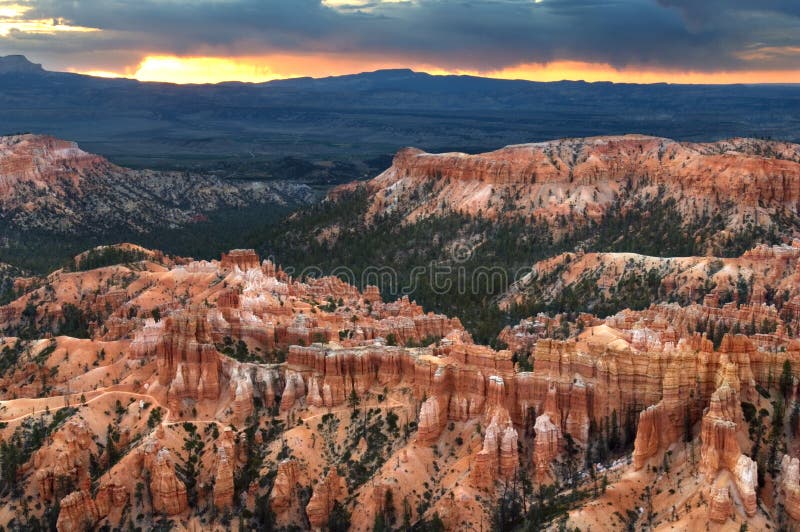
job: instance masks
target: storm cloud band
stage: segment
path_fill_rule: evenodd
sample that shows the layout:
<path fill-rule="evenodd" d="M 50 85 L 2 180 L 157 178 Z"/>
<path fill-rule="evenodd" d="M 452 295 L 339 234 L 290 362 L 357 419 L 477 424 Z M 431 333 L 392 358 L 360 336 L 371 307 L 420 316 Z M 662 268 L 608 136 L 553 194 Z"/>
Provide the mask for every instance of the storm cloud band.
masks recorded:
<path fill-rule="evenodd" d="M 121 63 L 132 66 L 149 54 L 172 54 L 182 56 L 254 56 L 280 53 L 381 54 L 394 59 L 413 57 L 416 61 L 451 69 L 496 70 L 521 64 L 573 61 L 608 64 L 616 68 L 642 68 L 709 72 L 739 70 L 800 70 L 800 2 L 785 0 L 441 0 L 378 1 L 314 0 L 48 0 L 4 1 L 27 9 L 17 17 L 23 20 L 53 20 L 74 26 L 99 30 L 88 32 L 28 32 L 15 29 L 0 37 L 0 51 L 29 54 L 49 66 L 119 68 Z"/>

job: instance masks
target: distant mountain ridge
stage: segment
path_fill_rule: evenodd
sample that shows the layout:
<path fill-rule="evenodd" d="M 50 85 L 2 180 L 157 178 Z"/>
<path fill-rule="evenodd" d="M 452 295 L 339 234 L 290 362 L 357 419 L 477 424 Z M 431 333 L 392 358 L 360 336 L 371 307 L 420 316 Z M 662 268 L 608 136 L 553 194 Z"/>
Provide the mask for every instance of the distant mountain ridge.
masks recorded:
<path fill-rule="evenodd" d="M 483 152 L 520 142 L 636 132 L 680 140 L 707 141 L 738 136 L 800 140 L 800 128 L 795 118 L 800 112 L 800 86 L 764 85 L 648 85 L 570 82 L 547 83 L 458 76 L 442 76 L 397 69 L 317 79 L 300 78 L 257 84 L 177 85 L 91 77 L 77 74 L 45 71 L 19 57 L 0 60 L 6 67 L 0 74 L 0 123 L 5 133 L 33 132 L 71 139 L 119 164 L 143 168 L 211 170 L 220 176 L 279 180 L 287 175 L 280 160 L 286 157 L 301 159 L 305 168 L 294 178 L 336 183 L 371 177 L 386 168 L 392 155 L 402 146 L 418 146 L 428 151 Z"/>
<path fill-rule="evenodd" d="M 45 72 L 41 65 L 30 62 L 24 55 L 10 55 L 8 56 L 0 57 L 0 74 L 17 73 L 41 73 Z"/>

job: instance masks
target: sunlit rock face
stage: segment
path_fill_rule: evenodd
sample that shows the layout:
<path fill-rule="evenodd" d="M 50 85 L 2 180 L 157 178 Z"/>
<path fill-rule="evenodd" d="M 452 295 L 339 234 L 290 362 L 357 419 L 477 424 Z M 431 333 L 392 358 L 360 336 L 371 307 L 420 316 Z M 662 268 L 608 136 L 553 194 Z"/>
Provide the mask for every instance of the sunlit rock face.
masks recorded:
<path fill-rule="evenodd" d="M 177 477 L 171 453 L 168 449 L 159 449 L 152 461 L 150 472 L 150 488 L 153 499 L 153 507 L 155 511 L 170 515 L 180 514 L 187 509 L 187 494 L 185 484 Z"/>
<path fill-rule="evenodd" d="M 747 515 L 753 516 L 756 511 L 757 465 L 753 460 L 741 453 L 736 435 L 737 424 L 742 422 L 741 410 L 736 392 L 726 381 L 712 396 L 710 405 L 702 420 L 700 472 L 706 475 L 707 481 L 713 485 L 718 485 L 719 475 L 732 474 L 733 487 L 737 490 Z"/>
<path fill-rule="evenodd" d="M 681 482 L 692 501 L 691 519 L 724 523 L 765 523 L 757 505 L 773 503 L 758 490 L 758 465 L 750 456 L 753 441 L 745 414 L 770 412 L 779 393 L 789 406 L 795 400 L 800 343 L 795 339 L 793 314 L 766 302 L 661 304 L 608 316 L 532 316 L 503 332 L 510 348 L 499 350 L 475 344 L 457 319 L 428 313 L 408 299 L 384 303 L 373 288 L 361 292 L 336 280 L 297 281 L 245 249 L 217 261 L 192 261 L 151 253 L 135 265 L 113 265 L 83 272 L 56 272 L 3 308 L 20 317 L 30 301 L 40 322 L 63 315 L 61 304 L 68 301 L 93 315 L 88 338 L 45 337 L 20 344 L 11 336 L 0 339 L 0 351 L 18 360 L 0 382 L 10 393 L 0 417 L 3 438 L 11 438 L 22 420 L 41 415 L 48 434 L 20 470 L 23 493 L 45 507 L 60 502 L 59 526 L 65 530 L 124 524 L 126 508 L 187 523 L 201 515 L 198 508 L 214 508 L 217 516 L 243 509 L 270 508 L 279 527 L 308 519 L 308 527 L 324 528 L 347 511 L 357 529 L 369 529 L 388 507 L 398 514 L 408 505 L 412 521 L 436 514 L 453 530 L 490 516 L 478 500 L 495 500 L 524 481 L 535 490 L 574 482 L 599 495 L 570 514 L 570 519 L 600 519 L 592 504 L 608 505 L 599 487 L 604 477 L 610 494 L 626 481 L 638 498 L 653 482 Z M 776 481 L 778 499 L 792 519 L 798 497 L 796 460 L 788 456 Z M 772 265 L 776 284 L 792 277 L 790 253 L 781 247 L 753 251 Z M 604 463 L 596 451 L 616 432 L 618 452 Z M 668 490 L 652 504 L 667 516 L 674 500 Z M 429 488 L 432 494 L 429 508 L 415 502 Z M 521 356 L 527 356 L 533 371 L 521 371 Z"/>
<path fill-rule="evenodd" d="M 169 400 L 176 405 L 181 399 L 188 398 L 196 401 L 204 399 L 218 399 L 220 391 L 220 366 L 219 355 L 212 341 L 208 324 L 205 314 L 199 310 L 181 312 L 166 318 L 161 342 L 157 346 L 155 355 L 159 372 L 159 383 L 167 387 Z"/>
<path fill-rule="evenodd" d="M 314 529 L 320 529 L 326 526 L 335 503 L 342 497 L 343 490 L 341 477 L 337 474 L 336 470 L 332 470 L 318 483 L 306 508 L 306 512 L 309 522 Z"/>
<path fill-rule="evenodd" d="M 794 144 L 744 139 L 701 144 L 676 142 L 668 139 L 635 135 L 560 140 L 506 147 L 496 151 L 474 155 L 459 153 L 430 154 L 409 147 L 398 152 L 390 168 L 366 184 L 372 194 L 369 216 L 388 213 L 399 213 L 409 220 L 451 212 L 462 212 L 495 218 L 521 214 L 553 224 L 561 216 L 571 217 L 578 223 L 598 221 L 621 201 L 624 208 L 661 190 L 665 198 L 675 199 L 679 211 L 687 221 L 698 219 L 705 210 L 722 207 L 725 198 L 737 198 L 735 206 L 725 212 L 736 226 L 743 227 L 748 216 L 767 226 L 776 222 L 778 212 L 784 210 L 796 211 L 800 192 L 800 149 Z M 781 154 L 776 157 L 764 157 L 769 152 Z"/>
<path fill-rule="evenodd" d="M 784 455 L 781 464 L 781 488 L 783 492 L 785 511 L 795 520 L 800 519 L 800 459 Z"/>
<path fill-rule="evenodd" d="M 97 506 L 88 491 L 83 490 L 73 492 L 62 499 L 60 503 L 60 510 L 57 523 L 57 529 L 61 532 L 76 532 L 85 530 L 93 527 L 100 517 Z"/>

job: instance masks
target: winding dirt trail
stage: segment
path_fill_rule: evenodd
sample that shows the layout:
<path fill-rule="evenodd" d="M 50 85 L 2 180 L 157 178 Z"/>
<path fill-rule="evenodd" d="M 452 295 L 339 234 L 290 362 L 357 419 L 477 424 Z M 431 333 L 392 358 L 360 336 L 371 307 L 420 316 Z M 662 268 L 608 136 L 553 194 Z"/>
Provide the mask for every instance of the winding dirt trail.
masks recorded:
<path fill-rule="evenodd" d="M 39 401 L 46 402 L 50 400 L 55 400 L 64 399 L 64 405 L 53 407 L 49 406 L 31 411 L 11 418 L 0 418 L 0 422 L 7 423 L 12 423 L 23 419 L 30 416 L 48 412 L 52 413 L 65 408 L 89 404 L 108 396 L 116 396 L 120 395 L 130 397 L 146 400 L 153 403 L 166 412 L 164 419 L 166 421 L 170 415 L 170 410 L 162 405 L 152 395 L 122 390 L 94 390 L 91 392 L 99 392 L 82 402 L 80 400 L 80 395 L 76 394 L 64 395 L 38 399 L 32 399 L 26 398 L 0 401 L 0 408 L 13 407 L 15 403 L 22 401 Z"/>

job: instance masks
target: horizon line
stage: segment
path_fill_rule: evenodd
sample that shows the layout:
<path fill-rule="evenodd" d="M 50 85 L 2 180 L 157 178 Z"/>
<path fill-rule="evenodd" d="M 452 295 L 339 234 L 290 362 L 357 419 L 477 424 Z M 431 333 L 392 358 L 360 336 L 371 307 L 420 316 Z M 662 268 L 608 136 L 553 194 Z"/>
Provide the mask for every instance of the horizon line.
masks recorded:
<path fill-rule="evenodd" d="M 106 75 L 93 71 L 74 71 L 46 70 L 44 72 L 55 73 L 73 74 L 98 79 L 116 79 L 148 84 L 165 84 L 179 86 L 195 86 L 236 84 L 253 85 L 261 85 L 300 80 L 324 80 L 373 74 L 384 72 L 407 72 L 441 78 L 453 77 L 458 78 L 468 78 L 486 80 L 546 84 L 569 83 L 624 85 L 636 85 L 651 86 L 660 85 L 683 86 L 800 86 L 800 82 L 787 81 L 783 82 L 766 81 L 762 82 L 694 82 L 655 81 L 649 82 L 601 80 L 591 80 L 571 78 L 566 78 L 555 80 L 539 80 L 516 77 L 504 77 L 454 72 L 450 73 L 419 70 L 409 67 L 403 68 L 380 68 L 372 70 L 355 71 L 347 73 L 316 76 L 312 75 L 301 75 L 284 77 L 261 81 L 255 81 L 231 79 L 227 80 L 203 82 L 184 82 L 160 80 L 141 79 L 123 74 Z"/>
<path fill-rule="evenodd" d="M 605 79 L 589 79 L 577 77 L 566 77 L 558 79 L 538 80 L 515 75 L 513 70 L 505 77 L 500 70 L 495 76 L 488 73 L 461 71 L 450 71 L 433 68 L 416 68 L 412 66 L 403 66 L 357 70 L 341 73 L 277 76 L 271 79 L 256 80 L 231 78 L 211 81 L 180 81 L 164 79 L 150 79 L 139 77 L 129 71 L 124 73 L 110 71 L 77 69 L 57 70 L 45 69 L 41 64 L 32 62 L 23 54 L 11 54 L 4 56 L 0 56 L 0 60 L 15 57 L 22 58 L 31 65 L 38 66 L 44 73 L 71 74 L 100 79 L 117 79 L 144 83 L 197 86 L 211 86 L 232 84 L 251 85 L 266 85 L 271 83 L 301 80 L 324 80 L 355 76 L 361 76 L 386 72 L 405 72 L 439 78 L 463 78 L 544 84 L 571 83 L 581 83 L 586 84 L 656 86 L 660 85 L 677 86 L 800 86 L 800 81 L 700 81 L 696 82 L 686 81 L 671 81 L 667 79 L 650 81 L 632 81 Z"/>

